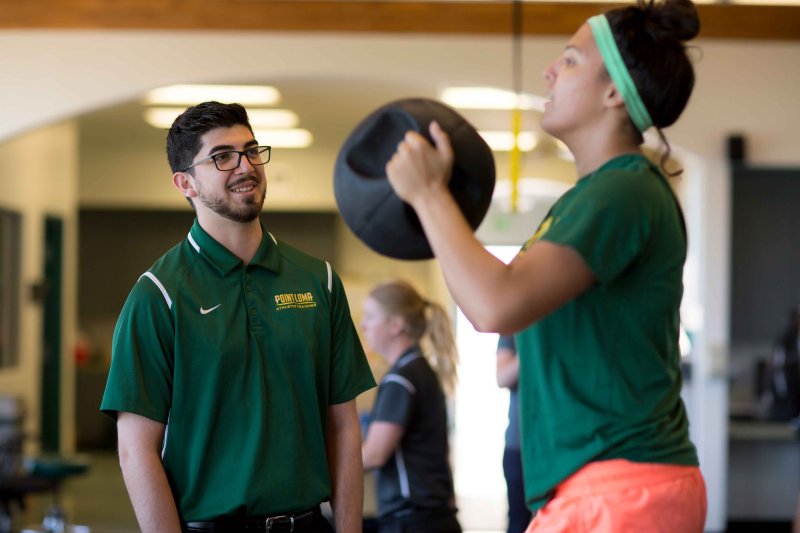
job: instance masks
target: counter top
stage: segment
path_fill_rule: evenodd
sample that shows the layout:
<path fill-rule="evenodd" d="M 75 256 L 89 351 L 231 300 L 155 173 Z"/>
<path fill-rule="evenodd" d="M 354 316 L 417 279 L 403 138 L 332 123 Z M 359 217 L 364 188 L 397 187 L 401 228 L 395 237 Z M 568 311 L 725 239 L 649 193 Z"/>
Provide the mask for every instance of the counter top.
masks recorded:
<path fill-rule="evenodd" d="M 730 420 L 729 425 L 729 439 L 734 440 L 782 441 L 799 441 L 798 430 L 795 424 L 788 422 L 765 421 L 759 420 Z"/>

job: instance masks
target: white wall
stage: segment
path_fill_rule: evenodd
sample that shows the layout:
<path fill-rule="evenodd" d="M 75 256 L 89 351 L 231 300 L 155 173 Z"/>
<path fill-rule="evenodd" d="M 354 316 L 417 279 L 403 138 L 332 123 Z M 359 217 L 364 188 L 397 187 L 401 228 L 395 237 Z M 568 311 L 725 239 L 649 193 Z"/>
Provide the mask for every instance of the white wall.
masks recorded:
<path fill-rule="evenodd" d="M 0 84 L 0 101 L 7 102 L 0 128 L 0 141 L 40 125 L 114 104 L 139 99 L 147 89 L 171 83 L 227 81 L 314 80 L 318 83 L 349 83 L 353 102 L 369 97 L 368 80 L 396 86 L 400 96 L 410 96 L 403 88 L 421 87 L 419 96 L 434 96 L 443 84 L 475 83 L 492 84 L 511 79 L 510 61 L 497 61 L 510 53 L 509 40 L 501 37 L 405 37 L 324 35 L 190 32 L 163 32 L 43 31 L 0 31 L 0 65 L 5 83 Z M 172 193 L 163 152 L 154 154 L 132 152 L 125 147 L 126 131 L 109 131 L 105 148 L 92 154 L 92 161 L 82 158 L 81 205 L 176 206 L 183 201 Z M 316 145 L 301 156 L 285 151 L 271 163 L 271 209 L 335 209 L 330 178 L 338 146 L 320 148 Z M 529 55 L 551 57 L 561 48 L 562 39 L 538 40 Z M 526 86 L 541 86 L 540 65 L 525 72 Z M 263 58 L 255 69 L 250 61 L 238 60 L 246 50 Z M 224 62 L 226 67 L 219 76 L 208 65 Z"/>
<path fill-rule="evenodd" d="M 62 393 L 61 412 L 62 420 L 74 420 L 74 362 L 72 349 L 74 345 L 76 320 L 77 256 L 76 226 L 77 184 L 77 130 L 74 122 L 68 121 L 33 131 L 0 146 L 0 159 L 3 163 L 0 173 L 0 207 L 18 212 L 22 215 L 21 263 L 20 358 L 18 367 L 0 370 L 0 391 L 22 397 L 27 410 L 26 430 L 29 435 L 38 436 L 40 428 L 40 391 L 42 356 L 42 305 L 32 300 L 30 292 L 32 284 L 42 281 L 44 260 L 43 249 L 45 216 L 56 216 L 64 221 L 64 248 L 62 290 L 62 322 L 61 383 Z M 62 423 L 61 438 L 66 451 L 71 451 L 74 440 L 74 425 Z M 39 446 L 35 438 L 27 442 L 29 451 L 33 451 Z"/>

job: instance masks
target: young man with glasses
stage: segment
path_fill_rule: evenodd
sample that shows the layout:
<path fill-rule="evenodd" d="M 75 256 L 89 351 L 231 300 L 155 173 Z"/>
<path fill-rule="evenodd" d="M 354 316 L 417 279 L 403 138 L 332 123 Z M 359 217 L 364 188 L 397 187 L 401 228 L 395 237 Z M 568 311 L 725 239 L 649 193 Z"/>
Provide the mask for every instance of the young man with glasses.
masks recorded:
<path fill-rule="evenodd" d="M 331 500 L 338 532 L 360 531 L 363 493 L 360 431 L 354 397 L 375 384 L 354 327 L 342 284 L 327 262 L 313 258 L 272 237 L 259 219 L 267 188 L 264 166 L 270 159 L 271 147 L 258 145 L 242 105 L 208 102 L 189 108 L 174 121 L 167 138 L 167 152 L 175 186 L 196 210 L 196 219 L 186 239 L 160 258 L 135 284 L 118 320 L 113 342 L 112 363 L 101 409 L 117 419 L 121 468 L 140 527 L 146 532 L 215 531 L 331 531 L 319 509 L 320 502 Z"/>

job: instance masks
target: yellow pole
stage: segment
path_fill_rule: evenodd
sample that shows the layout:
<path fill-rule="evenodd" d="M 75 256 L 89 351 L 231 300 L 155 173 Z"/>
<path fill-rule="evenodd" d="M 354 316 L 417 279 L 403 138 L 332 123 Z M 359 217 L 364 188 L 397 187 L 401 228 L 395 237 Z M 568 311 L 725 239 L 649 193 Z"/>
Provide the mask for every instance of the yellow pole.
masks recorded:
<path fill-rule="evenodd" d="M 518 186 L 520 170 L 520 160 L 519 137 L 521 124 L 521 111 L 518 105 L 512 112 L 512 124 L 513 144 L 510 156 L 510 167 L 511 189 L 510 205 L 512 214 L 517 212 L 518 196 Z"/>
<path fill-rule="evenodd" d="M 522 5 L 520 0 L 515 0 L 512 6 L 512 24 L 513 28 L 512 43 L 512 61 L 513 89 L 516 94 L 516 102 L 512 114 L 512 127 L 513 143 L 510 158 L 511 187 L 510 208 L 511 213 L 516 213 L 518 204 L 518 186 L 520 171 L 520 159 L 519 138 L 521 126 L 521 104 L 522 92 L 521 67 Z"/>

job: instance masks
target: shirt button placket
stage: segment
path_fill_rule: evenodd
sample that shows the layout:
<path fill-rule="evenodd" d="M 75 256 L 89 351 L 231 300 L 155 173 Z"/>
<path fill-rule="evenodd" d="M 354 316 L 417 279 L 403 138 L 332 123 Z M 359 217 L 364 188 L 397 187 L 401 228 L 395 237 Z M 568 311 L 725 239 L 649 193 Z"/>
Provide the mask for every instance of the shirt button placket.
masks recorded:
<path fill-rule="evenodd" d="M 249 273 L 250 267 L 243 269 L 242 285 L 244 292 L 244 298 L 248 316 L 248 322 L 249 326 L 252 331 L 258 331 L 262 329 L 262 324 L 258 314 L 258 304 L 256 296 L 252 290 L 253 285 L 250 280 L 251 273 Z"/>

